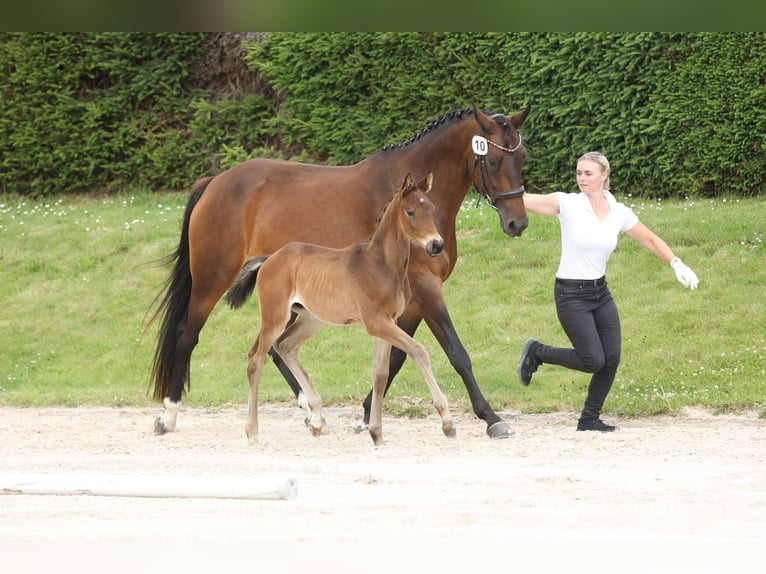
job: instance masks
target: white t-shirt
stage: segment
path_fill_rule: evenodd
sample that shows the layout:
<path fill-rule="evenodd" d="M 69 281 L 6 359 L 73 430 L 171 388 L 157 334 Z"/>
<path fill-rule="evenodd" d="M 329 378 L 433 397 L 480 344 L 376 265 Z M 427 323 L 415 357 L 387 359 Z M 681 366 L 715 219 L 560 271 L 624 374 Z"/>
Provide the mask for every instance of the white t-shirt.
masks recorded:
<path fill-rule="evenodd" d="M 639 222 L 637 215 L 628 207 L 618 202 L 607 189 L 603 193 L 609 204 L 609 215 L 601 222 L 592 209 L 588 197 L 583 193 L 572 193 L 556 192 L 559 200 L 560 211 L 558 215 L 560 221 L 562 246 L 560 263 L 555 277 L 566 279 L 597 279 L 605 275 L 607 262 L 616 246 L 619 233 L 629 230 Z"/>

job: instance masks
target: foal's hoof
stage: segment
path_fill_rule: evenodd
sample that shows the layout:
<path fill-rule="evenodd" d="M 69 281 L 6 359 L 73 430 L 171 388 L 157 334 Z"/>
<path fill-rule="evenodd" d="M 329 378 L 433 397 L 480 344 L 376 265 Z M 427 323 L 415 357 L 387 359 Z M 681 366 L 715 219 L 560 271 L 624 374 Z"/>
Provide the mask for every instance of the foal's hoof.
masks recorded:
<path fill-rule="evenodd" d="M 366 432 L 370 429 L 369 428 L 367 423 L 362 422 L 353 427 L 353 431 L 358 434 L 361 433 Z"/>
<path fill-rule="evenodd" d="M 156 435 L 164 435 L 169 431 L 159 416 L 154 420 L 154 431 Z"/>
<path fill-rule="evenodd" d="M 310 416 L 307 416 L 304 420 L 304 425 L 309 428 L 314 436 L 318 436 L 321 434 L 328 434 L 329 432 L 325 417 L 322 415 L 321 422 L 321 429 L 316 429 L 310 425 Z"/>
<path fill-rule="evenodd" d="M 510 437 L 515 432 L 509 427 L 505 421 L 499 421 L 487 427 L 487 433 L 488 437 L 495 439 L 501 439 Z"/>
<path fill-rule="evenodd" d="M 453 429 L 449 429 L 443 430 L 445 436 L 449 438 L 456 438 L 456 429 L 452 428 Z"/>

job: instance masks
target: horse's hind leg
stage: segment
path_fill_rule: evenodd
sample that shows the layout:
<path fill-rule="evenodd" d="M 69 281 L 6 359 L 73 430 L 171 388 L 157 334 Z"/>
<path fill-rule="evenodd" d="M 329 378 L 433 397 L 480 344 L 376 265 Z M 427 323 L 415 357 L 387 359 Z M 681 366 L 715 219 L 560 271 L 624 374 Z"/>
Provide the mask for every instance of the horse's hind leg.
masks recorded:
<path fill-rule="evenodd" d="M 200 332 L 217 301 L 223 295 L 224 289 L 203 298 L 193 288 L 188 308 L 187 318 L 178 325 L 174 353 L 174 359 L 169 388 L 167 394 L 163 399 L 164 412 L 154 420 L 154 429 L 156 434 L 164 434 L 175 430 L 184 388 L 184 382 L 188 379 L 191 355 L 198 342 Z"/>
<path fill-rule="evenodd" d="M 189 369 L 192 352 L 197 345 L 199 334 L 214 307 L 229 287 L 239 271 L 245 256 L 244 219 L 242 201 L 226 193 L 225 180 L 208 178 L 203 185 L 196 187 L 187 205 L 179 245 L 174 255 L 175 264 L 169 280 L 168 290 L 162 303 L 163 319 L 155 362 L 155 398 L 164 400 L 165 411 L 155 422 L 155 432 L 161 434 L 175 429 L 177 416 L 185 386 L 189 378 Z"/>

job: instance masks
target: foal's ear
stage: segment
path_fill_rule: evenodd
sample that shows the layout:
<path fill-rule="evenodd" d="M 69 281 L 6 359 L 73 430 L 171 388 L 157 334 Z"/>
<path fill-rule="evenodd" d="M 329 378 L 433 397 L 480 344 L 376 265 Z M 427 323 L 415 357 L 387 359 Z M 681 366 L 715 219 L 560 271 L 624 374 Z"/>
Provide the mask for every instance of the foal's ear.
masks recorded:
<path fill-rule="evenodd" d="M 430 170 L 423 179 L 417 184 L 417 188 L 424 193 L 429 193 L 432 187 L 433 178 L 433 174 Z"/>
<path fill-rule="evenodd" d="M 404 198 L 410 192 L 414 189 L 412 173 L 407 173 L 403 181 L 398 193 L 400 193 Z"/>

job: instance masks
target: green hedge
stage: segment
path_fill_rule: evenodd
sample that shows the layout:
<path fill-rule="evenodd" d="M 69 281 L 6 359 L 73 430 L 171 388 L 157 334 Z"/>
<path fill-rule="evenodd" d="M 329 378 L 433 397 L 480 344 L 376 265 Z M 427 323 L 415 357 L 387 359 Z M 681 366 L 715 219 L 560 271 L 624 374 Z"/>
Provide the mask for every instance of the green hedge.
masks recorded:
<path fill-rule="evenodd" d="M 513 113 L 532 103 L 532 113 L 523 130 L 530 155 L 525 170 L 525 186 L 534 190 L 572 189 L 574 161 L 584 150 L 599 149 L 612 159 L 612 186 L 619 191 L 651 196 L 754 195 L 763 191 L 766 170 L 763 142 L 766 131 L 766 35 L 757 33 L 274 33 L 254 35 L 244 47 L 256 89 L 222 98 L 200 71 L 206 57 L 211 34 L 183 33 L 148 34 L 108 33 L 90 34 L 0 33 L 0 191 L 33 195 L 142 187 L 159 190 L 186 188 L 195 180 L 257 155 L 336 164 L 352 163 L 390 143 L 399 143 L 442 113 L 472 106 Z"/>
<path fill-rule="evenodd" d="M 762 145 L 766 131 L 766 91 L 763 87 L 766 70 L 766 35 L 758 33 L 738 34 L 585 33 L 445 34 L 303 34 L 270 34 L 265 42 L 250 45 L 250 62 L 285 97 L 276 122 L 287 141 L 304 143 L 312 156 L 333 163 L 351 163 L 392 141 L 400 141 L 437 114 L 476 102 L 483 108 L 514 112 L 531 103 L 534 109 L 524 129 L 530 157 L 524 172 L 528 189 L 572 189 L 575 158 L 589 149 L 600 149 L 613 160 L 612 186 L 637 195 L 669 196 L 761 193 L 766 179 L 766 158 Z"/>
<path fill-rule="evenodd" d="M 114 33 L 92 34 L 23 34 L 5 35 L 0 46 L 3 104 L 0 114 L 0 179 L 2 190 L 36 195 L 94 189 L 109 190 L 131 185 L 174 187 L 186 185 L 185 168 L 203 169 L 193 147 L 184 135 L 190 97 L 186 84 L 190 65 L 199 51 L 202 35 L 157 34 L 153 35 Z"/>

